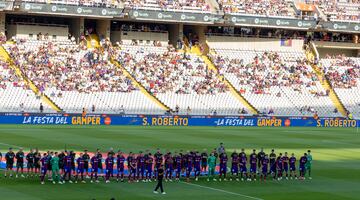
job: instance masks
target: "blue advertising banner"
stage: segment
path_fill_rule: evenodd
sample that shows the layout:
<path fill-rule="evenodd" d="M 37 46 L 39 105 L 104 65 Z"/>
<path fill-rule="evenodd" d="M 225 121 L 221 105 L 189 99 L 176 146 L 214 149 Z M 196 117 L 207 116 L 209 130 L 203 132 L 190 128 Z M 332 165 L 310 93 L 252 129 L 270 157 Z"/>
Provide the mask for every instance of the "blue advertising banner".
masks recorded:
<path fill-rule="evenodd" d="M 355 128 L 359 126 L 360 120 L 352 120 L 341 118 L 319 118 L 319 119 L 300 117 L 248 117 L 236 116 L 232 117 L 224 116 L 169 116 L 147 115 L 88 115 L 84 117 L 80 115 L 58 114 L 43 114 L 43 115 L 15 113 L 4 113 L 0 115 L 0 124 L 20 124 L 43 125 L 123 125 L 146 126 L 231 126 L 254 127 L 351 127 Z"/>

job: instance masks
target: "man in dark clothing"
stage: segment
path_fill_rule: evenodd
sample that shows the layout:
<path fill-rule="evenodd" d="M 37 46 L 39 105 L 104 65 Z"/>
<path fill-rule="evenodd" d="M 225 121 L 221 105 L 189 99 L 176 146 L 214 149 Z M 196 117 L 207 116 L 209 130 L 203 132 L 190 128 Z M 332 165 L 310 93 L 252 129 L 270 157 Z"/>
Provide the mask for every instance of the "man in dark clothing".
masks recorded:
<path fill-rule="evenodd" d="M 157 191 L 160 187 L 161 193 L 162 194 L 166 194 L 163 189 L 163 185 L 162 182 L 163 184 L 164 171 L 162 163 L 161 166 L 159 168 L 157 173 L 158 173 L 157 177 L 158 183 L 154 191 L 155 194 L 158 194 L 158 191 Z"/>

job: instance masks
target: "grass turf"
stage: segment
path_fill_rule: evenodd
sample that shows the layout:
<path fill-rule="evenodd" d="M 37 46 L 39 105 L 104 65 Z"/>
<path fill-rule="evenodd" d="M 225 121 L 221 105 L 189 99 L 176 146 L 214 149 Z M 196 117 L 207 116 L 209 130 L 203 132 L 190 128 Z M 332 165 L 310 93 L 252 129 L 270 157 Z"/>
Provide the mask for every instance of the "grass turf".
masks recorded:
<path fill-rule="evenodd" d="M 80 151 L 86 148 L 92 151 L 100 147 L 104 152 L 111 147 L 128 152 L 149 149 L 153 151 L 158 147 L 164 150 L 211 149 L 218 146 L 219 142 L 224 142 L 229 153 L 234 149 L 245 148 L 249 154 L 251 149 L 264 147 L 267 153 L 271 148 L 275 148 L 277 153 L 286 151 L 290 153 L 294 152 L 298 157 L 308 149 L 312 150 L 314 160 L 312 172 L 314 180 L 296 181 L 269 181 L 265 184 L 258 182 L 208 182 L 202 180 L 188 184 L 183 182 L 177 183 L 165 183 L 166 195 L 156 195 L 152 193 L 155 183 L 116 183 L 51 185 L 53 184 L 40 185 L 39 179 L 5 179 L 0 174 L 0 199 L 24 200 L 59 199 L 108 199 L 112 197 L 129 200 L 138 199 L 169 199 L 176 200 L 184 199 L 188 200 L 197 199 L 215 200 L 256 199 L 275 200 L 290 199 L 297 200 L 310 199 L 323 200 L 336 199 L 358 199 L 358 190 L 360 186 L 360 135 L 355 129 L 325 128 L 250 128 L 178 127 L 132 127 L 100 126 L 96 127 L 52 126 L 24 126 L 2 125 L 0 129 L 0 148 L 4 153 L 9 146 L 15 147 L 19 146 L 24 147 L 26 152 L 31 147 L 37 147 L 42 150 L 62 150 L 66 145 L 68 149 Z"/>

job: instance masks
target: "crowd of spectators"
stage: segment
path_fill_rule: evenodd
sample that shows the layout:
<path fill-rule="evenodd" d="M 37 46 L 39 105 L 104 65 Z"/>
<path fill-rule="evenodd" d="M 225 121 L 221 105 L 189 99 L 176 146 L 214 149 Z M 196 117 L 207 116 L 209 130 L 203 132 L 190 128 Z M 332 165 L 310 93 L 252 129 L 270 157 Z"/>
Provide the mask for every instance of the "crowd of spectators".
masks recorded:
<path fill-rule="evenodd" d="M 56 4 L 67 5 L 82 6 L 95 7 L 99 7 L 116 8 L 122 5 L 122 0 L 49 0 L 21 0 L 25 2 L 42 3 L 47 3 Z"/>
<path fill-rule="evenodd" d="M 17 77 L 14 70 L 9 66 L 9 64 L 1 60 L 0 63 L 0 89 L 4 89 L 3 90 L 7 89 L 8 85 L 8 84 L 12 84 L 15 87 L 21 87 L 26 88 L 26 86 L 22 80 L 22 79 Z"/>
<path fill-rule="evenodd" d="M 170 45 L 165 52 L 145 51 L 140 47 L 135 51 L 130 52 L 125 49 L 117 53 L 119 53 L 117 57 L 120 63 L 131 72 L 146 89 L 152 93 L 168 93 L 166 92 L 182 94 L 211 94 L 222 93 L 228 91 L 226 85 L 221 82 L 212 71 L 208 70 L 204 62 L 197 57 L 195 57 L 185 54 L 176 52 L 175 48 Z"/>
<path fill-rule="evenodd" d="M 7 48 L 15 63 L 30 80 L 43 92 L 47 89 L 54 89 L 59 92 L 56 96 L 61 96 L 61 91 L 76 91 L 85 93 L 100 92 L 128 92 L 135 89 L 131 82 L 123 73 L 120 69 L 115 67 L 110 63 L 111 47 L 103 45 L 107 48 L 99 48 L 87 49 L 85 45 L 80 45 L 62 44 L 46 40 L 29 42 L 26 40 L 19 40 L 13 45 L 8 45 Z"/>
<path fill-rule="evenodd" d="M 360 58 L 357 58 L 347 57 L 344 55 L 331 56 L 327 55 L 325 59 L 321 60 L 322 68 L 324 72 L 326 77 L 330 82 L 334 88 L 350 88 L 357 87 L 358 81 L 360 77 Z"/>
<path fill-rule="evenodd" d="M 128 7 L 135 9 L 143 8 L 152 9 L 158 9 L 167 10 L 171 9 L 178 10 L 182 10 L 203 11 L 210 11 L 210 6 L 207 2 L 206 0 L 126 0 L 125 2 L 125 6 Z"/>
<path fill-rule="evenodd" d="M 145 24 L 127 23 L 118 23 L 112 25 L 112 30 L 115 31 L 131 31 L 150 32 L 166 32 L 167 30 L 166 26 L 161 24 Z"/>
<path fill-rule="evenodd" d="M 360 0 L 318 0 L 314 2 L 318 5 L 318 6 L 328 18 L 330 20 L 334 20 L 353 21 L 359 21 L 360 19 Z"/>
<path fill-rule="evenodd" d="M 247 91 L 244 89 L 240 89 L 240 93 L 250 92 L 254 94 L 268 94 L 272 86 L 290 87 L 299 92 L 302 92 L 302 86 L 306 87 L 315 85 L 317 80 L 316 74 L 309 71 L 307 65 L 304 60 L 298 60 L 292 63 L 286 62 L 275 52 L 264 52 L 253 58 L 251 63 L 246 63 L 241 59 L 229 59 L 221 57 L 222 56 L 213 57 L 213 61 L 221 74 L 228 73 L 234 74 L 242 85 L 246 85 L 251 87 L 251 91 Z M 281 96 L 281 92 L 275 95 Z M 316 94 L 319 91 L 312 91 Z"/>
<path fill-rule="evenodd" d="M 222 10 L 226 13 L 232 13 L 251 14 L 255 15 L 278 16 L 293 17 L 295 16 L 295 12 L 290 6 L 291 4 L 286 0 L 256 0 L 252 1 L 240 0 L 218 0 L 218 2 L 220 10 Z"/>

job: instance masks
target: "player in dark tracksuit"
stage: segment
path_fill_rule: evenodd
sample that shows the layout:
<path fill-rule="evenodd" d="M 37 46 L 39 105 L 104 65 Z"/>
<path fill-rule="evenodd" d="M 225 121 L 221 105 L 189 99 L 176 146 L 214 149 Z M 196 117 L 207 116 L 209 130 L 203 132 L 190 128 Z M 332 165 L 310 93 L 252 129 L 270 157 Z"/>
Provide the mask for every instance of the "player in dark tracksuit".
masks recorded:
<path fill-rule="evenodd" d="M 13 167 L 14 163 L 15 155 L 12 149 L 13 148 L 9 148 L 9 151 L 5 154 L 6 166 L 5 175 L 5 179 L 7 176 L 8 171 L 9 173 L 11 178 L 13 175 Z"/>
<path fill-rule="evenodd" d="M 207 169 L 207 165 L 208 155 L 206 151 L 206 148 L 203 153 L 201 155 L 201 170 L 202 172 L 206 172 Z"/>
<path fill-rule="evenodd" d="M 59 159 L 59 169 L 63 172 L 61 173 L 65 173 L 64 170 L 64 157 L 66 156 L 64 151 L 63 151 L 58 155 Z"/>
<path fill-rule="evenodd" d="M 273 176 L 273 179 L 276 179 L 276 173 L 277 175 L 276 168 L 276 155 L 274 151 L 274 149 L 272 149 L 270 155 L 269 154 L 270 168 L 270 172 Z"/>
<path fill-rule="evenodd" d="M 24 167 L 24 161 L 25 155 L 22 148 L 20 148 L 20 150 L 16 153 L 16 157 L 15 155 L 17 161 L 16 164 L 16 178 L 18 177 L 19 171 L 20 169 L 21 171 L 21 177 L 24 177 L 23 171 Z"/>
<path fill-rule="evenodd" d="M 124 175 L 125 163 L 126 159 L 123 155 L 121 151 L 119 151 L 117 157 L 117 181 L 121 180 L 122 183 L 124 180 Z"/>
<path fill-rule="evenodd" d="M 85 150 L 83 155 L 82 157 L 84 161 L 84 169 L 86 177 L 89 178 L 89 167 L 90 157 L 88 153 L 88 150 Z"/>
<path fill-rule="evenodd" d="M 41 164 L 40 165 L 41 154 L 36 150 L 34 154 L 34 162 L 35 174 L 39 173 L 40 172 Z"/>
<path fill-rule="evenodd" d="M 27 176 L 30 177 L 28 176 L 33 176 L 34 174 L 33 175 L 34 171 L 34 153 L 32 149 L 30 149 L 30 152 L 26 155 L 27 165 L 27 172 L 28 172 Z"/>

